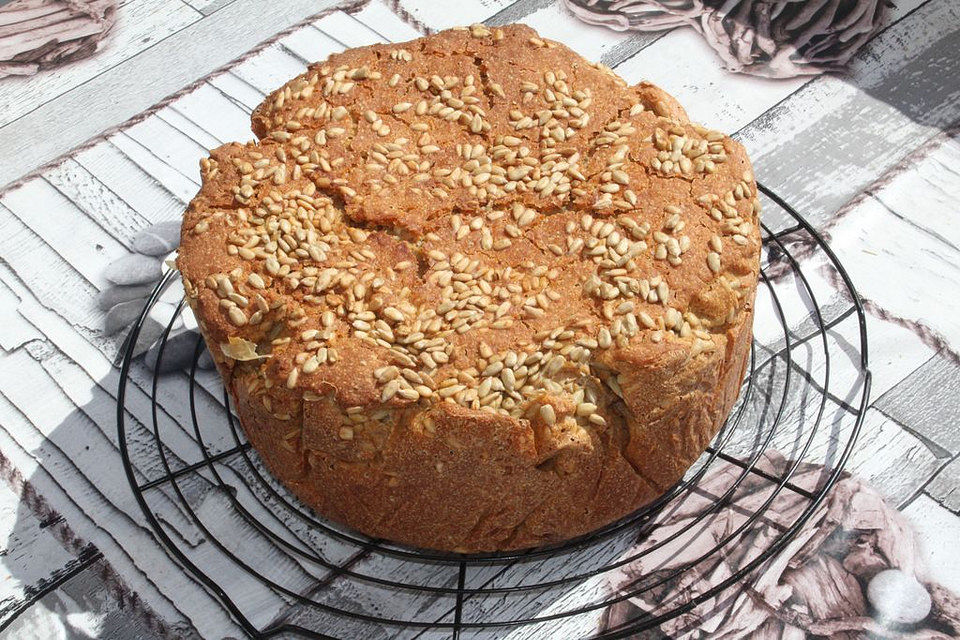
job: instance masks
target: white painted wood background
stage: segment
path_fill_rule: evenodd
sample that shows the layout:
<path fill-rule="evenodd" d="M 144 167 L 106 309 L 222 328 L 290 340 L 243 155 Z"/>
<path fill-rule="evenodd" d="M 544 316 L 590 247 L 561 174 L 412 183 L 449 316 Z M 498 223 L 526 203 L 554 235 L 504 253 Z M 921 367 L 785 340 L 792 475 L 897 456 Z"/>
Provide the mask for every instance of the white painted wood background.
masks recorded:
<path fill-rule="evenodd" d="M 773 81 L 729 74 L 691 30 L 629 35 L 583 25 L 549 0 L 462 0 L 439 11 L 435 2 L 373 2 L 311 21 L 128 127 L 121 122 L 324 7 L 324 3 L 233 0 L 131 0 L 122 4 L 117 30 L 101 55 L 44 77 L 0 80 L 0 184 L 17 180 L 40 164 L 55 162 L 0 194 L 0 467 L 9 489 L 0 488 L 1 572 L 0 623 L 22 613 L 6 630 L 11 637 L 26 633 L 42 620 L 61 620 L 67 633 L 110 637 L 241 637 L 242 631 L 210 592 L 170 560 L 134 500 L 119 463 L 115 422 L 120 336 L 107 337 L 94 298 L 106 285 L 102 269 L 128 251 L 136 231 L 153 222 L 177 219 L 198 185 L 198 158 L 224 141 L 250 139 L 248 114 L 268 92 L 315 60 L 350 46 L 418 37 L 411 19 L 431 29 L 482 21 L 494 24 L 522 21 L 615 69 L 631 82 L 648 78 L 677 96 L 695 119 L 734 133 L 749 149 L 758 176 L 824 231 L 867 301 L 873 400 L 851 468 L 876 484 L 911 517 L 925 543 L 933 576 L 960 592 L 960 567 L 954 550 L 960 535 L 960 296 L 960 238 L 955 225 L 960 194 L 960 8 L 954 0 L 899 0 L 889 25 L 859 54 L 848 75 Z M 193 475 L 183 481 L 193 506 L 246 554 L 260 556 L 262 568 L 297 592 L 308 589 L 323 572 L 283 554 L 234 514 L 206 475 Z M 339 578 L 316 596 L 369 613 L 441 618 L 451 609 L 451 599 L 414 597 Z M 467 621 L 513 611 L 543 616 L 596 598 L 604 586 L 598 579 L 522 601 L 506 597 L 466 603 Z M 189 427 L 185 375 L 171 374 L 160 387 L 164 441 L 180 461 L 199 459 Z M 221 576 L 258 627 L 319 615 L 296 607 L 234 570 Z M 166 488 L 156 490 L 150 497 L 193 560 L 213 573 L 225 564 Z M 854 392 L 860 383 L 850 353 L 857 340 L 855 318 L 847 317 L 828 332 L 832 389 Z M 622 538 L 567 566 L 519 565 L 496 577 L 496 569 L 470 571 L 468 585 L 535 579 L 550 572 L 579 570 L 623 551 Z M 149 372 L 137 366 L 126 394 L 132 451 L 143 454 L 150 445 Z M 374 556 L 358 560 L 354 571 L 454 587 L 457 575 Z M 260 512 L 290 543 L 321 551 L 333 564 L 346 561 L 355 550 L 315 535 L 295 521 L 278 522 Z M 820 255 L 813 254 L 802 265 L 829 319 L 848 309 Z M 824 461 L 852 423 L 848 397 L 828 397 L 827 419 L 833 430 L 813 444 L 806 459 Z M 576 637 L 595 624 L 595 613 L 558 625 L 464 633 L 464 637 Z M 761 289 L 757 358 L 768 358 L 784 346 L 769 296 Z M 810 331 L 806 306 L 788 278 L 775 284 L 796 335 Z M 396 637 L 396 629 L 325 617 L 325 632 L 338 637 Z M 822 385 L 825 367 L 821 346 L 806 342 L 791 353 L 796 367 Z M 207 375 L 200 410 L 214 416 L 220 410 L 218 381 Z M 802 425 L 809 418 L 803 398 L 790 397 L 785 425 Z M 134 456 L 142 480 L 161 476 L 155 455 Z M 224 466 L 222 472 L 243 479 L 244 465 Z M 796 443 L 786 435 L 776 444 L 788 453 Z M 222 429 L 210 446 L 229 448 Z M 422 637 L 449 637 L 449 632 L 426 631 Z M 169 64 L 175 52 L 190 65 Z M 770 208 L 771 227 L 783 223 Z M 33 603 L 53 582 L 59 587 Z M 773 386 L 782 370 L 767 372 Z M 82 110 L 90 100 L 104 109 Z M 261 502 L 241 494 L 252 509 Z"/>

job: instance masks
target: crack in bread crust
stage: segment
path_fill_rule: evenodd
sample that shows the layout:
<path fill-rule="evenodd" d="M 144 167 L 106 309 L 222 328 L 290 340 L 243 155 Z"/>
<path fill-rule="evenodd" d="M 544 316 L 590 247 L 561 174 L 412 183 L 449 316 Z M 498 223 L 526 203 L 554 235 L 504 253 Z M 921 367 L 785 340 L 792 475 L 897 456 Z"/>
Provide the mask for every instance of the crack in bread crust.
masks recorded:
<path fill-rule="evenodd" d="M 760 246 L 757 192 L 746 153 L 733 139 L 691 123 L 675 99 L 646 82 L 630 88 L 618 76 L 522 26 L 452 30 L 405 44 L 366 47 L 336 54 L 271 94 L 251 117 L 257 142 L 223 145 L 201 163 L 202 187 L 185 214 L 179 263 L 189 303 L 233 397 L 246 434 L 274 473 L 318 512 L 378 537 L 439 549 L 485 552 L 557 541 L 595 529 L 637 508 L 677 481 L 710 440 L 735 401 L 749 347 Z"/>

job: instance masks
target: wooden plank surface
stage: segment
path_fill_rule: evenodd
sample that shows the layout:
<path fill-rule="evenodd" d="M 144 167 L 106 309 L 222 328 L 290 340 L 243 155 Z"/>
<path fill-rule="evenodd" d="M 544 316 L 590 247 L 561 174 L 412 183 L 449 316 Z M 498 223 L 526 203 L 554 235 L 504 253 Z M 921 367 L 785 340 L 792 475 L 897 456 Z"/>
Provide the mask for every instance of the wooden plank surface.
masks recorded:
<path fill-rule="evenodd" d="M 4 185 L 73 148 L 109 127 L 119 124 L 204 75 L 209 73 L 251 49 L 255 44 L 335 4 L 333 0 L 292 0 L 270 4 L 270 11 L 263 11 L 262 3 L 257 0 L 235 0 L 203 19 L 196 20 L 115 66 L 93 76 L 74 88 L 24 113 L 17 119 L 0 127 L 0 146 L 8 157 L 17 157 L 17 163 L 0 163 L 0 185 Z M 163 0 L 178 5 L 178 11 L 188 11 L 195 17 L 200 15 L 178 0 Z M 36 132 L 54 132 L 58 135 L 40 135 Z M 96 118 L 84 117 L 88 113 L 96 113 Z M 145 78 L 151 79 L 146 85 L 141 81 Z M 151 4 L 156 0 L 140 0 Z"/>
<path fill-rule="evenodd" d="M 960 352 L 960 300 L 944 293 L 960 290 L 960 238 L 956 226 L 956 193 L 960 192 L 960 180 L 956 168 L 960 155 L 960 145 L 955 137 L 945 137 L 909 170 L 890 177 L 885 184 L 877 186 L 850 211 L 839 219 L 831 229 L 832 245 L 846 256 L 845 265 L 859 282 L 862 295 L 896 316 L 920 322 L 941 337 L 955 353 Z M 939 299 L 937 307 L 923 304 L 926 299 Z"/>
<path fill-rule="evenodd" d="M 0 129 L 40 106 L 114 67 L 200 19 L 201 14 L 179 0 L 131 0 L 118 8 L 115 27 L 107 38 L 100 46 L 97 54 L 70 64 L 56 72 L 41 72 L 32 76 L 11 76 L 0 78 Z"/>
<path fill-rule="evenodd" d="M 54 503 L 72 529 L 103 553 L 103 562 L 180 636 L 240 636 L 240 629 L 199 580 L 175 566 L 135 503 L 119 468 L 101 462 L 119 456 L 113 414 L 119 377 L 113 363 L 122 337 L 102 335 L 104 314 L 94 303 L 106 264 L 129 251 L 134 234 L 148 223 L 176 219 L 197 187 L 197 163 L 209 149 L 229 140 L 250 140 L 249 113 L 268 92 L 315 60 L 350 46 L 411 38 L 423 30 L 486 20 L 496 24 L 521 20 L 614 67 L 629 80 L 652 79 L 679 96 L 696 118 L 738 133 L 756 160 L 758 174 L 831 234 L 831 242 L 877 311 L 868 317 L 877 405 L 869 410 L 851 468 L 880 487 L 915 519 L 936 561 L 939 530 L 956 530 L 957 444 L 943 424 L 951 419 L 956 405 L 932 411 L 917 401 L 950 360 L 915 329 L 920 322 L 955 347 L 957 314 L 923 314 L 919 300 L 940 299 L 952 310 L 958 237 L 950 222 L 958 193 L 956 140 L 948 136 L 901 169 L 876 182 L 892 166 L 957 118 L 957 7 L 948 0 L 908 0 L 897 5 L 892 22 L 858 57 L 849 75 L 774 82 L 729 74 L 690 29 L 660 34 L 624 34 L 582 25 L 553 3 L 537 0 L 465 0 L 450 11 L 429 11 L 422 3 L 400 0 L 401 16 L 383 2 L 372 2 L 352 15 L 340 11 L 312 22 L 192 89 L 153 114 L 51 167 L 20 188 L 0 194 L 0 306 L 5 316 L 0 328 L 0 451 Z M 340 637 L 398 637 L 396 627 L 354 620 L 293 602 L 226 559 L 214 537 L 283 587 L 360 614 L 451 620 L 453 597 L 381 588 L 343 575 L 330 581 L 327 567 L 353 561 L 351 572 L 426 585 L 456 585 L 453 568 L 359 553 L 359 548 L 324 534 L 278 502 L 241 455 L 214 467 L 238 493 L 225 492 L 209 468 L 182 476 L 182 500 L 168 483 L 148 490 L 150 505 L 162 514 L 163 528 L 205 573 L 215 576 L 256 625 L 304 624 Z M 854 403 L 863 384 L 856 349 L 859 327 L 853 315 L 833 327 L 822 342 L 813 339 L 786 349 L 772 292 L 776 292 L 793 341 L 809 333 L 812 326 L 803 281 L 785 276 L 759 290 L 756 351 L 764 366 L 746 412 L 760 429 L 773 423 L 763 408 L 783 396 L 785 407 L 774 443 L 786 451 L 800 452 L 797 437 L 824 403 L 826 428 L 811 441 L 807 460 L 834 461 L 855 421 Z M 165 70 L 152 103 L 325 4 L 292 2 L 253 19 L 250 0 L 188 0 L 183 9 L 207 16 L 51 103 L 14 122 L 16 126 L 62 115 L 69 105 L 103 106 L 87 87 L 129 86 L 129 73 L 156 74 L 160 51 L 173 56 L 176 46 L 204 60 Z M 602 578 L 530 594 L 468 599 L 463 612 L 467 620 L 549 615 L 589 604 L 605 594 Z M 203 460 L 192 431 L 186 375 L 171 374 L 158 386 L 158 428 L 173 469 Z M 126 400 L 129 446 L 140 482 L 164 477 L 152 431 L 151 372 L 139 364 L 132 369 Z M 622 539 L 564 561 L 469 569 L 468 584 L 517 584 L 588 570 L 621 553 L 628 540 Z M 218 379 L 209 371 L 202 376 L 198 398 L 203 438 L 214 453 L 234 446 L 225 426 Z M 843 315 L 850 306 L 823 254 L 812 254 L 801 264 L 827 320 Z M 499 632 L 469 632 L 462 637 L 575 637 L 591 631 L 598 612 L 558 622 Z M 71 553 L 55 553 L 32 574 L 21 570 L 0 596 L 15 604 L 30 585 L 70 563 Z M 35 516 L 26 513 L 18 527 L 34 541 L 14 551 L 22 559 L 52 543 L 36 533 Z M 107 107 L 104 117 L 118 121 L 150 105 L 142 96 Z M 0 126 L 0 142 L 24 146 L 22 131 Z M 919 268 L 925 280 L 911 302 L 909 271 Z M 928 248 L 916 258 L 890 248 L 897 242 Z M 402 637 L 447 638 L 450 632 L 429 630 L 404 633 Z M 6 174 L 0 171 L 0 184 L 23 172 L 29 162 Z M 768 220 L 782 226 L 786 218 L 771 208 Z M 751 447 L 746 432 L 730 446 Z M 956 580 L 957 572 L 941 570 L 942 580 Z"/>
<path fill-rule="evenodd" d="M 960 365 L 943 356 L 937 356 L 931 358 L 911 373 L 898 388 L 879 397 L 874 405 L 886 414 L 907 425 L 919 435 L 933 443 L 937 447 L 951 455 L 960 454 L 960 432 L 955 428 L 960 422 L 960 408 L 952 403 L 925 402 L 924 398 L 931 388 L 939 388 L 945 397 L 960 397 Z"/>
<path fill-rule="evenodd" d="M 856 57 L 849 78 L 823 77 L 809 84 L 741 131 L 740 137 L 752 155 L 758 174 L 763 176 L 766 184 L 783 194 L 812 220 L 819 224 L 907 154 L 960 116 L 960 74 L 945 70 L 960 62 L 954 54 L 960 33 L 960 6 L 948 0 L 928 0 L 883 32 Z M 913 118 L 903 104 L 914 91 L 929 109 L 924 119 Z M 819 161 L 827 156 L 831 162 Z"/>
<path fill-rule="evenodd" d="M 3 562 L 0 571 L 0 621 L 5 620 L 15 608 L 29 596 L 30 592 L 39 589 L 42 581 L 62 570 L 77 558 L 67 551 L 46 529 L 49 523 L 43 523 L 21 500 L 21 496 L 5 483 L 0 486 L 0 539 L 5 541 L 0 549 Z"/>

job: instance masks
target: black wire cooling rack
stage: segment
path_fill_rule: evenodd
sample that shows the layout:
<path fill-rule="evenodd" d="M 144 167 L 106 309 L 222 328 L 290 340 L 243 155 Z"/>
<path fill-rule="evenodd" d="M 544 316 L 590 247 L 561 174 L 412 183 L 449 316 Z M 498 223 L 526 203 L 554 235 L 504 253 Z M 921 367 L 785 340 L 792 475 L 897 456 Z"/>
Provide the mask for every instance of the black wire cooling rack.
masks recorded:
<path fill-rule="evenodd" d="M 652 628 L 749 583 L 756 569 L 775 556 L 810 518 L 839 477 L 857 439 L 870 393 L 864 310 L 846 272 L 820 234 L 781 198 L 760 184 L 764 198 L 763 251 L 754 343 L 748 373 L 736 406 L 725 426 L 686 478 L 651 505 L 599 531 L 559 545 L 511 553 L 460 555 L 419 550 L 368 538 L 320 518 L 294 498 L 265 470 L 230 412 L 228 398 L 215 374 L 196 367 L 203 346 L 198 337 L 190 374 L 158 374 L 176 315 L 160 336 L 158 362 L 152 370 L 133 355 L 150 310 L 177 275 L 168 273 L 153 293 L 126 343 L 118 394 L 119 444 L 127 476 L 149 525 L 174 559 L 219 600 L 251 637 L 382 638 L 626 638 Z M 691 493 L 720 460 L 741 470 L 730 489 L 702 509 L 689 527 L 714 515 L 747 477 L 763 477 L 773 488 L 744 524 L 730 532 L 693 562 L 617 589 L 608 588 L 604 578 L 685 533 L 682 529 L 642 552 L 635 545 L 656 527 L 656 517 Z M 780 525 L 779 534 L 764 542 L 752 560 L 706 591 L 690 594 L 614 626 L 598 624 L 605 609 L 649 594 L 711 556 L 728 552 L 766 512 L 780 492 L 791 492 L 807 504 L 799 517 Z M 132 419 L 127 392 L 131 384 L 150 397 L 151 424 Z M 812 462 L 825 467 L 817 490 L 809 491 L 792 482 L 799 464 Z M 760 457 L 775 447 L 793 461 L 778 477 L 758 468 Z"/>

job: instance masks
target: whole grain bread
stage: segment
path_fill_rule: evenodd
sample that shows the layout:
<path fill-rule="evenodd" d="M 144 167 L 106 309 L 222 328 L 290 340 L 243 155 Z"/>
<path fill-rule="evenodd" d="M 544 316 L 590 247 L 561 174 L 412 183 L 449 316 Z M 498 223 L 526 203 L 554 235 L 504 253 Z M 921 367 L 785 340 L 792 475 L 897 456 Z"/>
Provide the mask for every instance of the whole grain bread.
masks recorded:
<path fill-rule="evenodd" d="M 522 26 L 452 30 L 403 44 L 377 45 L 337 53 L 272 93 L 252 115 L 256 143 L 223 145 L 201 162 L 202 186 L 185 214 L 178 263 L 188 298 L 250 440 L 272 472 L 317 512 L 371 536 L 434 549 L 465 551 L 507 550 L 555 542 L 598 528 L 646 504 L 678 481 L 707 445 L 735 403 L 749 352 L 760 248 L 757 191 L 745 150 L 731 138 L 691 123 L 675 99 L 648 83 L 630 87 L 612 72 Z"/>

